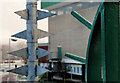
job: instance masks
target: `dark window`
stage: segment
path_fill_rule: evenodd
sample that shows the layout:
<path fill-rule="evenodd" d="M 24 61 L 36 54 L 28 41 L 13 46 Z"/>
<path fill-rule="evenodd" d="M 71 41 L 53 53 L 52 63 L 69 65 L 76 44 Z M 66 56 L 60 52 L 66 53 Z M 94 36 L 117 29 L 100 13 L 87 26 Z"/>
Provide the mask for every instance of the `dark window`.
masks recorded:
<path fill-rule="evenodd" d="M 77 67 L 77 73 L 81 72 L 79 71 L 79 67 Z"/>

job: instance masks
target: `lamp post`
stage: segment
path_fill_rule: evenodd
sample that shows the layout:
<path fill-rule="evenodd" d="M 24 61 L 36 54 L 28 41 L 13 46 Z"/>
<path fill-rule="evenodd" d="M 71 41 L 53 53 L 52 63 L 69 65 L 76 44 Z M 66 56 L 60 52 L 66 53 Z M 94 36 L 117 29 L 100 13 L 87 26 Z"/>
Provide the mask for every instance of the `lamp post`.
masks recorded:
<path fill-rule="evenodd" d="M 73 73 L 72 67 L 72 63 L 71 66 L 71 81 L 72 79 L 72 71 Z"/>
<path fill-rule="evenodd" d="M 9 52 L 10 52 L 10 44 L 11 42 L 10 41 L 12 41 L 16 42 L 18 40 L 16 39 L 9 38 Z M 9 60 L 9 71 L 10 69 L 10 55 L 8 52 Z M 10 71 L 9 73 L 9 83 L 10 81 Z"/>

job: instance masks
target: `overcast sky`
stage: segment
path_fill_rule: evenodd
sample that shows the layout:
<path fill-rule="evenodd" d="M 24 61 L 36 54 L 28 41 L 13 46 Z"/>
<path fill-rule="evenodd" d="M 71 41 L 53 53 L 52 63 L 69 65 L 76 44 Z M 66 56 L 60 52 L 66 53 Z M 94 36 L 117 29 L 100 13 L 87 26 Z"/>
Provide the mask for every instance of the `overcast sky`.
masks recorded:
<path fill-rule="evenodd" d="M 26 0 L 22 0 L 21 2 L 18 0 L 20 2 L 14 1 L 4 1 L 4 2 L 0 0 L 0 45 L 1 43 L 3 44 L 7 44 L 9 43 L 9 39 L 11 35 L 15 35 L 14 34 L 24 30 L 26 29 L 26 21 L 22 19 L 19 18 L 21 17 L 17 15 L 13 12 L 17 11 L 22 10 L 26 8 Z M 40 28 L 47 31 L 48 30 L 47 28 L 48 26 L 47 19 L 43 19 L 45 20 L 38 21 L 38 28 Z M 38 42 L 43 42 L 41 43 L 47 42 L 47 38 L 45 38 L 40 41 Z M 40 2 L 38 5 L 38 9 L 40 9 Z M 23 41 L 25 40 L 19 39 L 17 40 L 22 41 Z"/>

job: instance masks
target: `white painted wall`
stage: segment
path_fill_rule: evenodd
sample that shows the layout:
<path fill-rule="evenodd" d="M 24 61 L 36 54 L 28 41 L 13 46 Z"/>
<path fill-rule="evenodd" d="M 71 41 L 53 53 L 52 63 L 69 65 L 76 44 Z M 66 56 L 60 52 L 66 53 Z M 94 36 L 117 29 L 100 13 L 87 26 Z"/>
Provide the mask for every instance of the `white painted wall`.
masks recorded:
<path fill-rule="evenodd" d="M 61 44 L 60 45 L 62 46 L 63 56 L 64 56 L 66 52 L 67 52 L 80 56 L 84 57 L 86 56 L 86 52 L 87 46 L 89 35 L 91 30 L 90 30 L 84 25 L 77 20 L 70 14 L 65 14 L 67 15 L 61 15 L 56 17 L 50 18 L 49 19 L 49 32 L 54 34 L 56 34 L 50 37 L 49 38 L 49 51 L 51 51 L 54 53 L 48 57 L 50 58 L 54 57 L 55 59 L 57 56 L 57 45 Z M 84 17 L 91 22 L 93 22 L 94 18 L 96 12 L 98 7 L 92 7 L 94 8 L 90 8 L 83 10 L 79 11 L 80 14 Z"/>

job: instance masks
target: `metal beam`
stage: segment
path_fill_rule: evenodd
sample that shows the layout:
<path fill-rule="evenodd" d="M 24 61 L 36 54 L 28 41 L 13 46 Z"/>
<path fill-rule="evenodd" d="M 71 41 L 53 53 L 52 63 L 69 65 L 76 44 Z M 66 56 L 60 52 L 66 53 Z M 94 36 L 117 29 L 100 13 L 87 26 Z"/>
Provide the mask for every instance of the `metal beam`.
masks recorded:
<path fill-rule="evenodd" d="M 93 22 L 93 28 L 91 28 L 91 34 L 90 32 L 88 43 L 86 55 L 86 59 L 85 72 L 85 81 L 89 82 L 93 82 L 102 81 L 101 76 L 101 39 L 100 41 L 101 37 L 100 38 L 101 34 L 101 31 L 100 33 L 101 29 L 101 23 L 100 25 L 101 21 L 101 17 L 100 13 L 103 6 L 104 2 L 101 2 L 98 9 Z"/>
<path fill-rule="evenodd" d="M 35 69 L 36 71 L 36 56 L 37 42 L 37 34 L 36 36 L 37 30 L 37 0 L 33 0 L 33 3 L 31 0 L 31 2 L 28 0 L 27 1 L 26 7 L 28 10 L 28 15 L 29 15 L 28 19 L 26 23 L 27 23 L 27 40 L 28 54 L 28 58 L 27 62 L 28 68 L 28 81 L 34 81 L 35 79 L 36 73 Z"/>
<path fill-rule="evenodd" d="M 77 56 L 73 54 L 67 53 L 65 53 L 65 56 L 74 60 L 84 63 L 86 63 L 86 59 L 82 57 Z"/>
<path fill-rule="evenodd" d="M 78 20 L 90 29 L 92 28 L 92 23 L 91 23 L 88 21 L 83 17 L 76 12 L 74 11 L 72 11 L 71 14 Z"/>
<path fill-rule="evenodd" d="M 105 9 L 103 4 L 103 7 L 101 11 L 101 48 L 102 62 L 102 71 L 103 75 L 102 73 L 103 79 L 104 83 L 106 80 L 106 71 L 105 58 L 105 13 L 104 15 Z"/>

